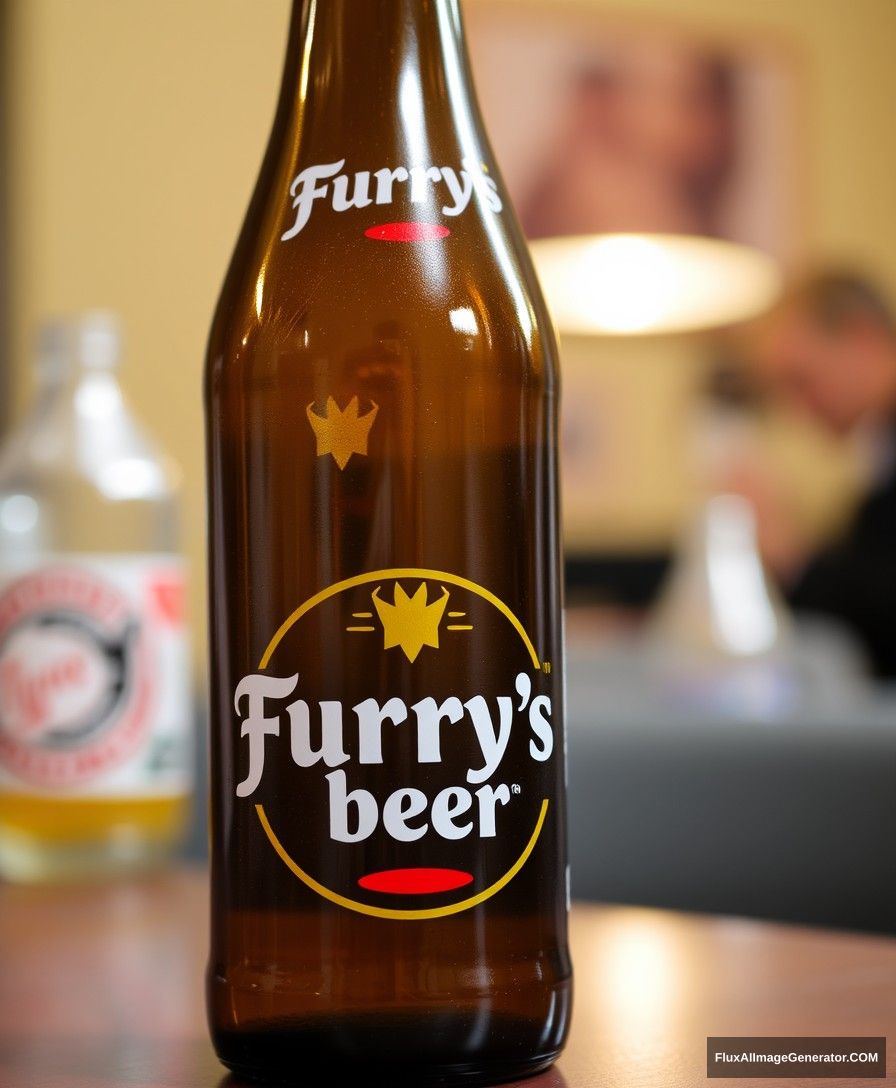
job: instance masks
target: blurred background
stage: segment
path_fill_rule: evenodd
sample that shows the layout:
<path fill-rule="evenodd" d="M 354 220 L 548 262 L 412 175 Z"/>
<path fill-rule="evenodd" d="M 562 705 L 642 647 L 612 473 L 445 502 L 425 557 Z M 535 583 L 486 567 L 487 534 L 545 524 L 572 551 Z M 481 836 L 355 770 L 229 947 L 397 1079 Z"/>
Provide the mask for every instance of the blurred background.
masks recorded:
<path fill-rule="evenodd" d="M 885 0 L 465 0 L 472 59 L 487 124 L 561 331 L 564 391 L 562 451 L 568 604 L 573 894 L 580 896 L 880 930 L 896 931 L 896 878 L 891 856 L 896 826 L 896 243 L 896 146 L 888 106 L 896 97 L 896 4 Z M 278 87 L 288 0 L 4 0 L 2 11 L 0 342 L 3 425 L 12 429 L 34 396 L 35 329 L 50 316 L 102 308 L 117 314 L 126 333 L 121 384 L 140 421 L 179 468 L 183 546 L 188 556 L 192 652 L 201 719 L 205 653 L 204 494 L 200 374 L 211 313 L 262 155 Z M 187 853 L 202 856 L 204 833 L 199 803 Z"/>

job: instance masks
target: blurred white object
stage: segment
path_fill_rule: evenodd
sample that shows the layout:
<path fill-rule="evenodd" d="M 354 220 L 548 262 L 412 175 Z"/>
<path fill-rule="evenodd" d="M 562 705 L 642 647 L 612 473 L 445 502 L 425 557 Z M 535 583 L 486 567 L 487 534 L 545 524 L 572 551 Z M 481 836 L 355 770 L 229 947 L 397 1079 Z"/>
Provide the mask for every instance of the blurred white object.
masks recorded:
<path fill-rule="evenodd" d="M 798 700 L 797 672 L 792 651 L 789 616 L 765 574 L 757 548 L 755 515 L 748 501 L 738 495 L 718 494 L 704 501 L 678 556 L 653 619 L 651 634 L 652 661 L 662 688 L 676 700 L 712 712 L 769 719 L 792 711 Z"/>
<path fill-rule="evenodd" d="M 774 261 L 759 251 L 743 245 L 697 236 L 650 234 L 611 234 L 544 239 L 530 243 L 535 265 L 557 328 L 564 334 L 660 334 L 712 327 L 747 319 L 763 311 L 775 300 L 781 288 L 781 276 Z"/>
<path fill-rule="evenodd" d="M 27 450 L 36 433 L 42 428 L 45 417 L 52 410 L 58 387 L 65 379 L 68 358 L 70 329 L 65 321 L 58 319 L 44 321 L 39 328 L 35 346 L 34 379 L 34 392 L 29 413 L 5 438 L 0 449 L 0 480 L 16 470 L 16 465 L 28 457 Z M 13 520 L 16 506 L 23 506 L 14 502 L 11 509 Z M 4 508 L 0 507 L 0 520 L 4 515 Z"/>
<path fill-rule="evenodd" d="M 34 407 L 0 450 L 0 876 L 27 880 L 139 864 L 164 855 L 180 835 L 191 785 L 192 715 L 184 617 L 184 573 L 178 545 L 178 473 L 129 411 L 117 378 L 122 338 L 117 318 L 96 312 L 70 322 L 50 322 L 38 335 Z"/>

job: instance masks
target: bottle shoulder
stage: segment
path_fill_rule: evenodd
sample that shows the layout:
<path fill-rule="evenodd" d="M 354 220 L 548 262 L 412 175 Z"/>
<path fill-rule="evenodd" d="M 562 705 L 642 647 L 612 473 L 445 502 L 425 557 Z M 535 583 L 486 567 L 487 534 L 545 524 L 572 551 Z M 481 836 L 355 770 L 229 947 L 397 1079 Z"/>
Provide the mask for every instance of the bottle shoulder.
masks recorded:
<path fill-rule="evenodd" d="M 329 237 L 321 230 L 282 244 L 235 265 L 220 300 L 209 343 L 207 378 L 213 381 L 229 368 L 261 378 L 277 360 L 289 355 L 291 366 L 305 359 L 310 366 L 390 351 L 425 369 L 427 359 L 452 359 L 461 374 L 473 375 L 481 369 L 556 383 L 557 352 L 553 330 L 523 242 L 511 234 L 479 219 L 444 235 L 410 243 L 369 238 L 362 230 Z"/>
<path fill-rule="evenodd" d="M 332 329 L 337 340 L 373 338 L 388 326 L 403 336 L 412 336 L 426 352 L 445 337 L 478 335 L 493 357 L 513 366 L 517 355 L 530 356 L 529 366 L 551 369 L 554 365 L 553 332 L 525 243 L 485 138 L 469 123 L 463 141 L 453 132 L 428 132 L 422 148 L 394 133 L 384 147 L 370 141 L 354 150 L 340 145 L 339 140 L 303 131 L 300 151 L 288 154 L 276 130 L 220 296 L 209 345 L 211 365 L 240 357 L 253 340 L 266 335 L 272 340 L 326 339 Z"/>
<path fill-rule="evenodd" d="M 85 380 L 24 421 L 13 431 L 0 451 L 0 492 L 14 491 L 43 493 L 55 481 L 67 481 L 75 487 L 96 491 L 104 501 L 165 501 L 176 496 L 180 483 L 179 470 L 132 412 L 113 377 L 101 376 L 96 380 Z"/>

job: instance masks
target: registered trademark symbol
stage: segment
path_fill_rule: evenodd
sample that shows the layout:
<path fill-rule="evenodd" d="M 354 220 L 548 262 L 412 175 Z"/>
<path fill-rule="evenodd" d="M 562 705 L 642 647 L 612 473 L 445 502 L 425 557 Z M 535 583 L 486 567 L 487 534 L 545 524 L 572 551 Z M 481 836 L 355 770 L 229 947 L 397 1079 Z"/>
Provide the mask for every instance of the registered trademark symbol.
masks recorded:
<path fill-rule="evenodd" d="M 521 788 L 520 784 L 511 784 L 511 793 L 518 796 L 521 792 Z"/>
<path fill-rule="evenodd" d="M 542 669 L 545 674 L 550 674 L 552 670 L 552 665 L 550 661 L 545 661 L 542 665 Z"/>

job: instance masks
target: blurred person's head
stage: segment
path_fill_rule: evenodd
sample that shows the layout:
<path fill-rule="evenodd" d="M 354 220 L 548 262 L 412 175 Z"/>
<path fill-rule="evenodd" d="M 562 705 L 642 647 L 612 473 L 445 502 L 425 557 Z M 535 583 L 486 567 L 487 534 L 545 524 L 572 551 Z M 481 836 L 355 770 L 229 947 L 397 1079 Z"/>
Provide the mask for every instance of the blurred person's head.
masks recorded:
<path fill-rule="evenodd" d="M 885 297 L 874 285 L 859 275 L 837 271 L 817 273 L 794 284 L 758 327 L 752 355 L 757 376 L 766 387 L 837 433 L 846 433 L 864 422 L 880 422 L 896 415 L 896 319 Z"/>

